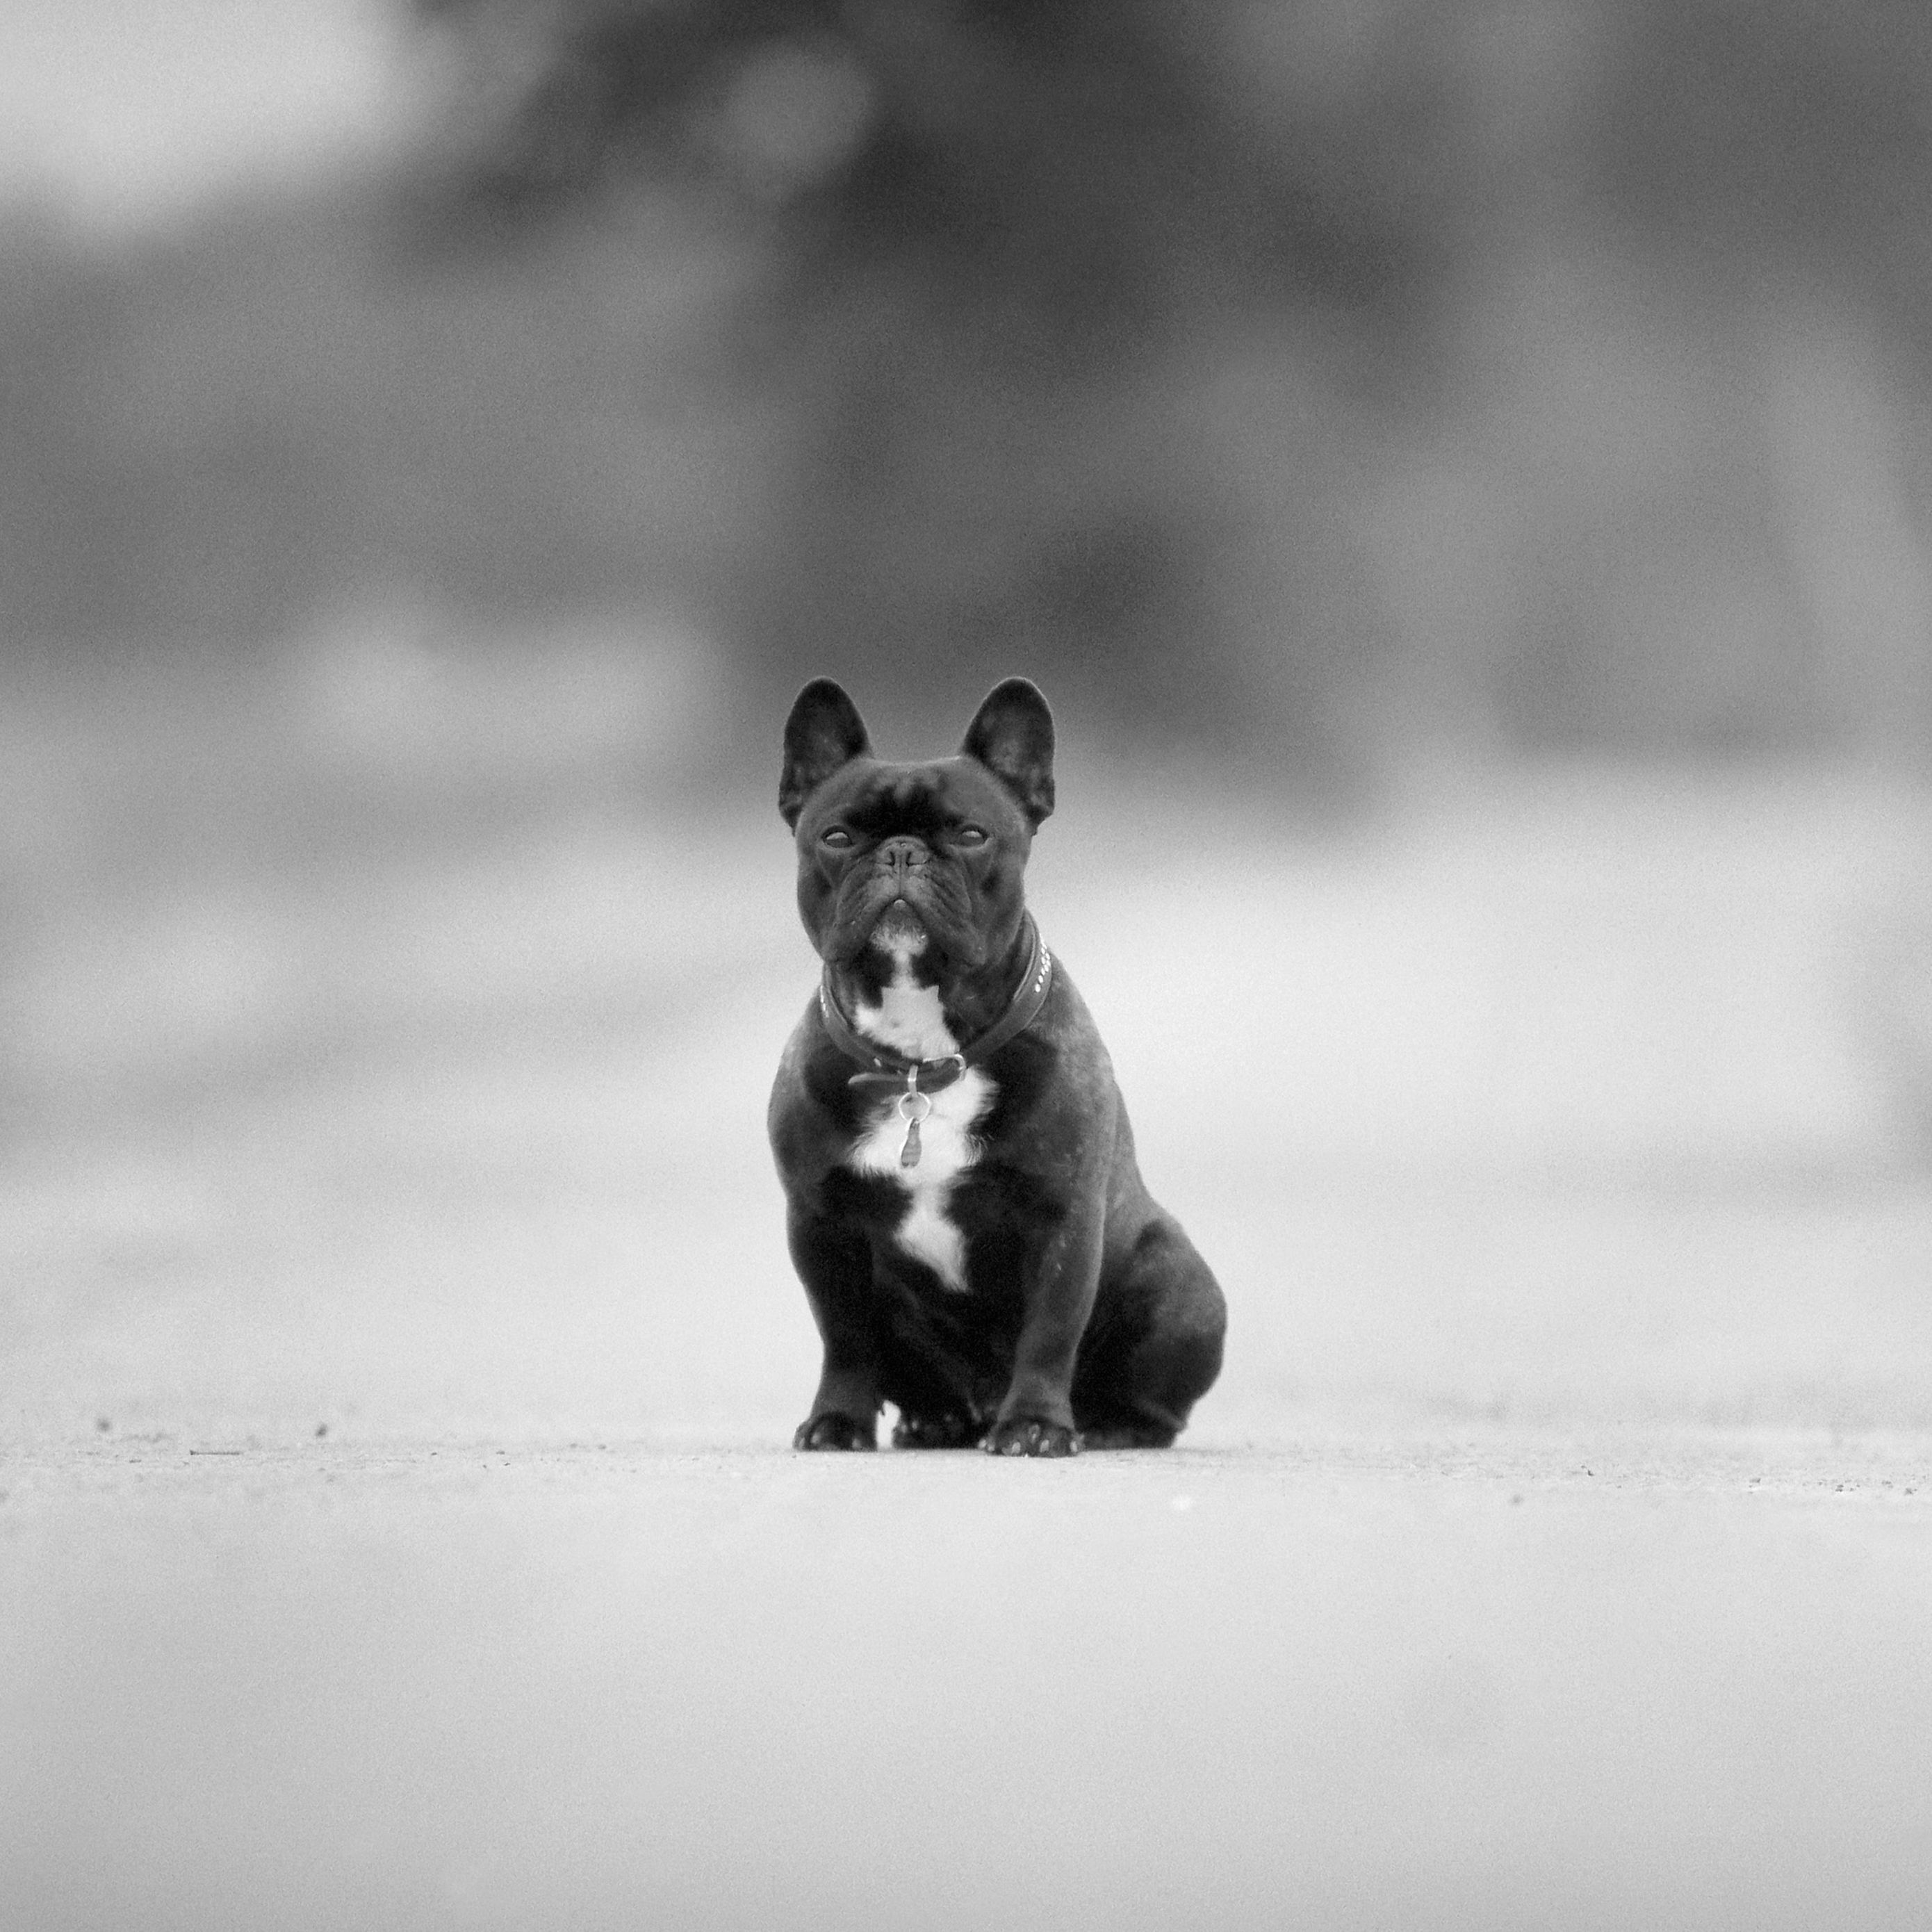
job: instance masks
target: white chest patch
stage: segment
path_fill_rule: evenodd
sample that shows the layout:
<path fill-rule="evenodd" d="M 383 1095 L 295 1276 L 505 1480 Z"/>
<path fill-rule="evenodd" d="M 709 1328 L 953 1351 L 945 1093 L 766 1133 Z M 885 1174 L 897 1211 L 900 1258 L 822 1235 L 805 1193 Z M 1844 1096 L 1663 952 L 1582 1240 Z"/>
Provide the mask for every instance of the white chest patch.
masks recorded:
<path fill-rule="evenodd" d="M 948 1288 L 961 1292 L 966 1289 L 966 1241 L 946 1212 L 951 1191 L 959 1176 L 977 1160 L 980 1147 L 971 1129 L 988 1108 L 997 1090 L 988 1076 L 973 1067 L 952 1084 L 928 1096 L 932 1111 L 920 1123 L 920 1160 L 914 1168 L 900 1165 L 908 1128 L 895 1099 L 880 1102 L 874 1118 L 855 1141 L 846 1162 L 853 1171 L 893 1179 L 908 1196 L 908 1210 L 894 1237 L 899 1246 L 932 1268 Z M 914 1059 L 938 1058 L 957 1051 L 957 1042 L 944 1023 L 936 989 L 914 986 L 902 963 L 896 983 L 885 988 L 880 1007 L 858 1007 L 853 1016 L 855 1029 Z"/>

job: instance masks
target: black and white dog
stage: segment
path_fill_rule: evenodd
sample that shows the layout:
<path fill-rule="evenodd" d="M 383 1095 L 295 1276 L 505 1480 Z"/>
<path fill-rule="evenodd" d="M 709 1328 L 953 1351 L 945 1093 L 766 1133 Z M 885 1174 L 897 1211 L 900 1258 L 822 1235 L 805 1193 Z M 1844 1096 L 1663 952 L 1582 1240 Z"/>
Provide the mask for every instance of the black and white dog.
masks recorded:
<path fill-rule="evenodd" d="M 1220 1370 L 1226 1313 L 1220 1288 L 1180 1227 L 1146 1192 L 1108 1058 L 1078 993 L 1046 948 L 1023 903 L 1023 873 L 1034 833 L 1054 805 L 1052 715 L 1033 684 L 1012 678 L 986 697 L 956 756 L 920 764 L 879 760 L 850 698 L 829 679 L 802 690 L 786 724 L 779 808 L 796 836 L 799 909 L 824 967 L 820 989 L 788 1044 L 770 1102 L 770 1135 L 788 1198 L 788 1244 L 824 1341 L 823 1376 L 795 1445 L 803 1449 L 872 1449 L 882 1400 L 898 1410 L 895 1444 L 1039 1456 L 1171 1443 Z"/>

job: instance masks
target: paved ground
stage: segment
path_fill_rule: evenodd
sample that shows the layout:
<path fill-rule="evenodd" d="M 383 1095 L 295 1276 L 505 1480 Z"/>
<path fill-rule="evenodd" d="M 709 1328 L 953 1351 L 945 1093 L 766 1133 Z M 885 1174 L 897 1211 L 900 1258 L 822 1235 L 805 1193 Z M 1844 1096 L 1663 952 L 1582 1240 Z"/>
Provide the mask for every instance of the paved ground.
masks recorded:
<path fill-rule="evenodd" d="M 0 988 L 0 1924 L 40 1932 L 1034 1925 L 1053 1928 L 1922 1928 L 1932 1914 L 1932 1190 L 1925 1155 L 1922 799 L 1844 783 L 1543 782 L 1322 838 L 1114 811 L 1042 835 L 1037 900 L 1121 1064 L 1150 1175 L 1222 1274 L 1234 1311 L 1228 1372 L 1178 1450 L 1031 1466 L 958 1455 L 799 1459 L 783 1448 L 812 1384 L 813 1337 L 782 1253 L 757 1121 L 777 1044 L 811 983 L 776 831 L 602 811 L 436 841 L 327 823 L 256 771 L 245 836 L 220 789 L 147 788 L 106 830 L 82 821 L 110 788 L 50 724 L 14 745 Z"/>
<path fill-rule="evenodd" d="M 701 1449 L 470 1441 L 236 1444 L 105 1436 L 8 1459 L 0 1607 L 5 1648 L 0 1921 L 26 1928 L 822 1927 L 850 1925 L 1918 1928 L 1932 1898 L 1926 1795 L 1932 1720 L 1932 1456 L 1925 1438 L 1712 1430 L 1570 1435 L 1490 1424 L 1409 1436 L 1312 1429 L 1291 1442 L 1020 1466 L 968 1454 L 802 1460 L 768 1444 Z"/>

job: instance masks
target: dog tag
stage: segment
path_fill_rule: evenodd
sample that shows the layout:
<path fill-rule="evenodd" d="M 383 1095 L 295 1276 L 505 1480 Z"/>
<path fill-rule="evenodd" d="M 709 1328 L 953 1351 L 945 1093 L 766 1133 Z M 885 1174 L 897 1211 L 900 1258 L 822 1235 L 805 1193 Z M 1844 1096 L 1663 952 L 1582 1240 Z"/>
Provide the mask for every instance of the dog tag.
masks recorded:
<path fill-rule="evenodd" d="M 928 1097 L 910 1086 L 900 1097 L 898 1103 L 900 1116 L 908 1123 L 908 1132 L 899 1157 L 899 1165 L 905 1169 L 916 1167 L 922 1154 L 920 1123 L 931 1113 L 933 1104 Z M 913 1111 L 916 1102 L 919 1111 Z"/>

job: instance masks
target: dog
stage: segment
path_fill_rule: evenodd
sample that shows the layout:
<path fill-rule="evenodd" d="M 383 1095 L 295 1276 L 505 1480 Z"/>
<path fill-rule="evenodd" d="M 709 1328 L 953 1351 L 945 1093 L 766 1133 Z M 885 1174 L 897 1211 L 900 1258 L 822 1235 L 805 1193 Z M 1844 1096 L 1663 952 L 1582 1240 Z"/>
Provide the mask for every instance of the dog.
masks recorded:
<path fill-rule="evenodd" d="M 1110 1060 L 1078 992 L 1043 942 L 1024 902 L 1023 876 L 1034 835 L 1054 806 L 1052 716 L 1031 682 L 1012 677 L 988 694 L 955 756 L 915 764 L 879 760 L 851 698 L 829 678 L 806 685 L 784 726 L 779 809 L 796 836 L 799 911 L 824 966 L 819 988 L 785 1048 L 768 1111 L 770 1142 L 786 1196 L 788 1247 L 823 1341 L 823 1374 L 794 1446 L 808 1450 L 873 1450 L 882 1402 L 896 1408 L 894 1446 L 1047 1456 L 1172 1443 L 1220 1370 L 1226 1317 L 1221 1288 L 1181 1228 L 1147 1193 Z"/>

